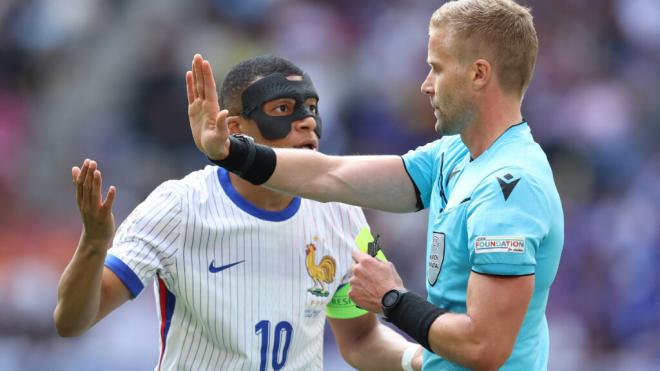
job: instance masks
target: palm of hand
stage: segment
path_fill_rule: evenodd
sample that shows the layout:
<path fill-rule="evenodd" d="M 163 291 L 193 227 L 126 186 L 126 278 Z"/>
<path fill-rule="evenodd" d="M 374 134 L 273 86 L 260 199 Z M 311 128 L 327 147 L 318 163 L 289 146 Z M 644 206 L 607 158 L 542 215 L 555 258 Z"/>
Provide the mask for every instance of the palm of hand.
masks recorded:
<path fill-rule="evenodd" d="M 217 102 L 213 102 L 207 99 L 196 97 L 192 103 L 188 106 L 188 113 L 194 140 L 197 147 L 203 152 L 208 155 L 207 147 L 212 144 L 209 140 L 209 134 L 213 134 L 209 130 L 215 130 L 217 116 L 220 110 Z"/>
<path fill-rule="evenodd" d="M 113 212 L 106 212 L 100 208 L 93 211 L 85 211 L 81 210 L 81 216 L 82 216 L 85 235 L 88 239 L 108 241 L 108 240 L 112 239 L 115 229 L 115 224 Z"/>
<path fill-rule="evenodd" d="M 211 67 L 208 61 L 204 60 L 201 55 L 197 54 L 193 57 L 192 70 L 186 73 L 186 82 L 188 101 L 188 112 L 191 129 L 196 146 L 206 155 L 210 158 L 219 160 L 225 158 L 229 152 L 228 129 L 226 121 L 228 112 L 224 110 L 220 111 L 215 83 Z"/>
<path fill-rule="evenodd" d="M 105 201 L 102 198 L 101 190 L 102 186 L 102 174 L 97 168 L 96 162 L 92 160 L 85 160 L 81 168 L 77 167 L 72 167 L 72 181 L 76 188 L 76 202 L 83 222 L 84 232 L 83 236 L 86 240 L 99 242 L 104 245 L 109 245 L 115 230 L 115 226 L 114 217 L 112 211 L 112 206 L 116 193 L 115 187 L 111 186 L 108 191 Z"/>

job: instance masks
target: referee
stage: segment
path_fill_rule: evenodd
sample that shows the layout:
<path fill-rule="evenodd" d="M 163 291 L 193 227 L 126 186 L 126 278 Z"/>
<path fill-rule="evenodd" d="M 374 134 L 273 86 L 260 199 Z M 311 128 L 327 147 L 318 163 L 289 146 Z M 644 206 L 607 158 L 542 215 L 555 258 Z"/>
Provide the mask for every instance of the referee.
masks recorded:
<path fill-rule="evenodd" d="M 538 42 L 530 11 L 510 0 L 459 0 L 447 3 L 434 12 L 429 25 L 428 62 L 430 70 L 420 89 L 429 97 L 436 118 L 435 129 L 442 138 L 401 156 L 363 156 L 339 157 L 292 149 L 273 149 L 227 136 L 224 112 L 220 113 L 215 123 L 191 122 L 192 133 L 198 146 L 210 159 L 231 171 L 240 171 L 245 179 L 284 192 L 322 201 L 339 201 L 365 207 L 395 212 L 411 212 L 429 208 L 426 261 L 427 299 L 406 290 L 393 266 L 361 253 L 355 253 L 351 297 L 362 308 L 381 314 L 425 347 L 423 369 L 428 370 L 546 370 L 548 361 L 549 337 L 545 312 L 550 288 L 556 274 L 563 245 L 563 211 L 546 155 L 534 140 L 529 126 L 521 112 L 521 103 L 532 76 L 538 48 Z"/>

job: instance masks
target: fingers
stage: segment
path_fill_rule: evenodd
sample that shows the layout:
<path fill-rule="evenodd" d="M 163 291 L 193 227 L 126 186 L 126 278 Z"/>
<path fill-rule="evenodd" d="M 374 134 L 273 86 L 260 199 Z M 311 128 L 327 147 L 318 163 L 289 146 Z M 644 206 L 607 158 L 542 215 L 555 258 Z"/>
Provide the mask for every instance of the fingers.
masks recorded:
<path fill-rule="evenodd" d="M 358 264 L 364 262 L 364 261 L 370 259 L 374 259 L 369 255 L 367 254 L 357 250 L 353 250 L 352 253 L 353 260 Z"/>
<path fill-rule="evenodd" d="M 83 162 L 82 168 L 72 167 L 72 178 L 73 182 L 76 186 L 77 191 L 76 198 L 80 210 L 85 212 L 102 209 L 111 209 L 113 203 L 116 195 L 116 188 L 113 186 L 110 187 L 107 193 L 105 202 L 103 202 L 101 193 L 102 187 L 102 175 L 101 171 L 97 169 L 98 165 L 95 161 L 87 159 Z"/>
<path fill-rule="evenodd" d="M 85 178 L 89 168 L 89 160 L 87 159 L 83 162 L 82 169 L 78 173 L 76 179 L 76 198 L 78 206 L 81 207 L 84 197 L 84 184 Z M 72 170 L 72 172 L 74 171 L 76 170 Z"/>
<path fill-rule="evenodd" d="M 222 110 L 217 114 L 215 125 L 216 123 L 216 131 L 220 132 L 228 129 L 227 125 L 226 120 L 228 116 L 228 110 Z"/>
<path fill-rule="evenodd" d="M 78 179 L 81 172 L 80 168 L 76 166 L 75 166 L 71 168 L 72 178 L 72 182 L 73 184 L 76 188 L 76 202 L 78 206 L 80 203 L 80 191 L 78 188 Z"/>
<path fill-rule="evenodd" d="M 187 71 L 186 74 L 186 84 L 188 103 L 189 105 L 193 103 L 195 98 L 194 88 L 193 73 L 192 71 Z"/>
<path fill-rule="evenodd" d="M 79 167 L 75 166 L 71 168 L 72 176 L 72 182 L 75 186 L 77 184 L 77 180 L 81 170 Z"/>
<path fill-rule="evenodd" d="M 217 102 L 217 90 L 215 80 L 214 80 L 212 68 L 209 62 L 203 58 L 200 54 L 195 54 L 192 63 L 192 71 L 186 74 L 186 78 L 189 104 L 196 98 L 206 99 Z"/>
<path fill-rule="evenodd" d="M 95 205 L 99 207 L 102 206 L 101 192 L 102 186 L 102 178 L 100 170 L 95 170 L 93 176 L 93 184 L 91 197 L 91 201 L 93 206 Z"/>
<path fill-rule="evenodd" d="M 216 86 L 213 75 L 212 68 L 210 64 L 207 60 L 203 60 L 202 65 L 202 72 L 204 83 L 204 94 L 207 99 L 213 101 L 217 101 L 217 93 Z"/>
<path fill-rule="evenodd" d="M 228 114 L 228 110 L 223 110 L 218 113 L 215 124 L 215 130 L 213 134 L 215 138 L 215 142 L 214 146 L 220 145 L 221 147 L 215 149 L 219 152 L 214 153 L 220 157 L 216 157 L 220 159 L 226 158 L 229 153 L 230 149 L 229 132 L 228 125 L 226 121 Z"/>
<path fill-rule="evenodd" d="M 88 171 L 85 175 L 84 184 L 83 183 L 84 197 L 83 202 L 88 208 L 90 205 L 94 205 L 94 200 L 93 196 L 94 194 L 93 190 L 94 184 L 94 174 L 96 170 L 97 166 L 96 162 L 92 160 L 93 161 L 89 161 Z"/>
<path fill-rule="evenodd" d="M 106 199 L 101 208 L 105 211 L 110 211 L 112 207 L 116 194 L 116 189 L 114 186 L 110 186 L 106 196 Z"/>
<path fill-rule="evenodd" d="M 76 203 L 79 207 L 80 203 L 80 191 L 78 185 L 78 180 L 81 170 L 81 169 L 76 166 L 74 166 L 71 171 L 72 171 L 72 178 L 73 183 L 76 188 Z"/>
<path fill-rule="evenodd" d="M 195 86 L 196 96 L 200 98 L 205 99 L 204 84 L 204 78 L 202 70 L 203 60 L 202 56 L 199 54 L 195 54 L 193 61 L 193 74 Z"/>
<path fill-rule="evenodd" d="M 199 79 L 197 72 L 195 68 L 195 59 L 197 55 L 197 53 L 193 58 L 191 65 L 191 70 L 193 77 L 193 85 L 192 85 L 194 97 L 198 98 L 200 95 L 197 89 L 197 82 Z"/>

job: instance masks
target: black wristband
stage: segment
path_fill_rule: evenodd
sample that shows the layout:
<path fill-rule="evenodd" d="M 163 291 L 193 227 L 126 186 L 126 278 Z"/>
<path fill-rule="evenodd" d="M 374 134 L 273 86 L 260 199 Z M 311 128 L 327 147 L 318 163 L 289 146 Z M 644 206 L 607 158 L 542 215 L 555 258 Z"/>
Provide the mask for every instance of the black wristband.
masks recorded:
<path fill-rule="evenodd" d="M 237 175 L 253 184 L 258 185 L 265 183 L 272 175 L 275 169 L 276 163 L 276 155 L 273 149 L 269 147 L 254 143 L 253 139 L 244 135 L 229 135 L 230 145 L 230 153 L 224 160 L 216 160 L 209 158 L 211 162 Z"/>
<path fill-rule="evenodd" d="M 428 337 L 430 327 L 437 317 L 447 312 L 447 310 L 439 308 L 414 292 L 408 292 L 403 293 L 399 301 L 395 307 L 389 309 L 385 319 L 396 326 L 410 336 L 426 349 L 432 351 L 429 344 Z"/>

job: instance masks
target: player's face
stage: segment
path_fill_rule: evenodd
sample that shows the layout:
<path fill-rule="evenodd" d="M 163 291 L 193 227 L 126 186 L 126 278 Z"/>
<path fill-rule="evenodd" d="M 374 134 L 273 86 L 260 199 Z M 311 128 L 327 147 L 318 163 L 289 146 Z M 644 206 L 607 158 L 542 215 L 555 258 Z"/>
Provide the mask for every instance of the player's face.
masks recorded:
<path fill-rule="evenodd" d="M 291 147 L 318 150 L 319 138 L 315 132 L 316 124 L 314 117 L 307 117 L 301 120 L 295 121 L 291 124 L 291 129 L 287 136 L 281 139 L 271 140 L 266 139 L 258 132 L 259 139 L 255 136 L 255 141 L 274 147 Z M 295 109 L 296 101 L 291 98 L 280 98 L 265 102 L 262 109 L 267 115 L 275 117 L 291 115 Z M 308 98 L 304 103 L 310 111 L 316 112 L 318 100 L 314 98 Z M 254 128 L 258 131 L 255 123 Z"/>
<path fill-rule="evenodd" d="M 436 118 L 435 131 L 442 135 L 451 135 L 460 133 L 463 129 L 473 118 L 475 111 L 473 99 L 470 88 L 470 75 L 466 66 L 459 61 L 454 45 L 454 37 L 442 28 L 431 30 L 428 46 L 428 62 L 430 70 L 421 87 L 422 92 L 429 96 L 430 103 L 434 109 L 434 114 Z"/>
<path fill-rule="evenodd" d="M 256 142 L 273 147 L 288 147 L 318 150 L 319 142 L 319 138 L 315 132 L 316 124 L 316 120 L 311 116 L 291 123 L 291 128 L 286 137 L 279 139 L 269 140 L 262 135 L 254 121 L 250 120 L 248 125 L 243 125 L 243 133 L 252 136 Z M 288 116 L 292 115 L 294 111 L 296 103 L 295 99 L 291 98 L 279 98 L 265 102 L 262 106 L 262 111 L 267 115 L 275 117 Z M 318 100 L 315 98 L 307 98 L 304 103 L 311 112 L 318 113 L 317 108 Z M 302 80 L 302 76 L 288 76 L 287 79 L 292 80 Z"/>

